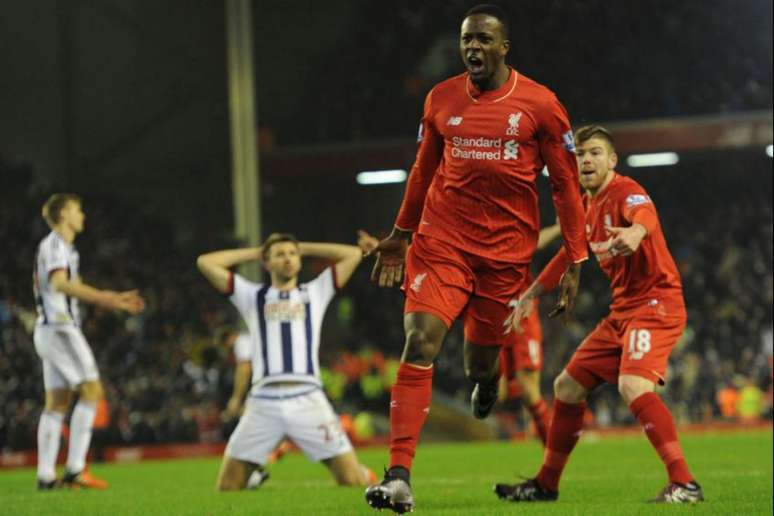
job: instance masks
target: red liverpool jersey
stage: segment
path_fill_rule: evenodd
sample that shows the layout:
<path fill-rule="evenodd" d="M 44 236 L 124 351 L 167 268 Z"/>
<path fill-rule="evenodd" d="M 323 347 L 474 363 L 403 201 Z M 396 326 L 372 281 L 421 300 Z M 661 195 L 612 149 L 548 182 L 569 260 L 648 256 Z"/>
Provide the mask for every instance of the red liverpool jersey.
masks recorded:
<path fill-rule="evenodd" d="M 654 299 L 669 299 L 683 303 L 681 282 L 678 270 L 667 246 L 663 232 L 657 218 L 655 206 L 643 187 L 631 178 L 615 174 L 606 187 L 593 197 L 586 194 L 583 198 L 586 214 L 586 233 L 591 250 L 597 258 L 601 268 L 610 280 L 613 300 L 610 308 L 613 313 L 622 314 L 642 306 Z M 640 210 L 646 210 L 655 222 L 635 253 L 628 257 L 612 255 L 609 249 L 614 238 L 604 227 L 629 227 Z M 568 262 L 562 249 L 541 274 L 538 280 L 547 290 L 555 287 Z"/>
<path fill-rule="evenodd" d="M 427 96 L 420 128 L 417 156 L 409 178 L 401 208 L 395 223 L 397 227 L 442 240 L 469 253 L 496 260 L 517 263 L 528 263 L 534 254 L 540 226 L 536 177 L 544 166 L 548 167 L 554 202 L 569 255 L 574 262 L 587 259 L 587 247 L 583 227 L 583 214 L 572 132 L 565 109 L 550 90 L 512 69 L 508 79 L 498 90 L 480 92 L 476 89 L 466 73 L 449 79 L 435 86 Z"/>

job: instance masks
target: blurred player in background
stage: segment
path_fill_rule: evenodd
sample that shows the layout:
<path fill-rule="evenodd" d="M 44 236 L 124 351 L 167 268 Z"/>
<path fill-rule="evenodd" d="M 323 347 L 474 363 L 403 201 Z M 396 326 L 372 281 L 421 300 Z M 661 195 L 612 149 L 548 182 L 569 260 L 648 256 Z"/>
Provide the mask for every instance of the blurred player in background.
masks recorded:
<path fill-rule="evenodd" d="M 359 463 L 351 444 L 321 387 L 319 359 L 320 331 L 326 309 L 336 292 L 346 284 L 362 259 L 363 252 L 360 247 L 338 244 L 299 242 L 290 234 L 272 234 L 261 247 L 219 251 L 201 255 L 196 262 L 200 271 L 218 291 L 227 295 L 239 311 L 248 327 L 254 349 L 252 357 L 252 386 L 244 412 L 227 445 L 217 483 L 219 490 L 244 489 L 254 470 L 262 474 L 272 451 L 287 437 L 300 447 L 311 460 L 324 462 L 340 485 L 365 485 L 376 480 L 373 472 Z M 229 270 L 233 266 L 253 260 L 261 260 L 272 279 L 269 284 L 256 284 Z M 314 256 L 335 262 L 312 281 L 298 284 L 302 256 Z"/>
<path fill-rule="evenodd" d="M 601 126 L 593 125 L 577 129 L 576 140 L 581 183 L 585 189 L 586 229 L 590 247 L 611 283 L 613 299 L 609 313 L 585 339 L 554 383 L 555 399 L 543 464 L 536 478 L 515 485 L 499 484 L 494 487 L 498 497 L 512 501 L 553 501 L 557 499 L 560 476 L 581 433 L 588 394 L 604 381 L 615 385 L 660 457 L 667 471 L 669 483 L 653 501 L 671 503 L 693 503 L 703 500 L 702 490 L 688 469 L 670 411 L 654 391 L 656 384 L 664 385 L 669 354 L 681 335 L 686 323 L 686 313 L 679 273 L 666 244 L 654 204 L 646 192 L 637 182 L 614 171 L 617 161 L 612 135 Z M 510 320 L 515 328 L 529 312 L 536 297 L 555 288 L 568 262 L 567 251 L 563 247 L 514 307 Z"/>
<path fill-rule="evenodd" d="M 118 292 L 97 289 L 82 282 L 79 273 L 79 255 L 74 245 L 75 238 L 83 231 L 85 218 L 79 197 L 73 194 L 61 193 L 52 195 L 43 206 L 42 215 L 52 231 L 38 244 L 33 272 L 33 288 L 38 316 L 34 332 L 35 349 L 42 362 L 45 396 L 45 406 L 40 418 L 37 435 L 38 449 L 37 486 L 42 490 L 54 488 L 60 485 L 102 489 L 108 487 L 106 482 L 91 475 L 86 469 L 86 457 L 89 449 L 97 406 L 104 395 L 93 353 L 82 332 L 78 300 L 113 310 L 122 310 L 132 314 L 140 313 L 146 304 L 136 291 Z M 69 446 L 64 476 L 58 482 L 55 470 L 64 419 L 75 393 L 79 396 L 70 419 Z"/>
<path fill-rule="evenodd" d="M 536 432 L 541 441 L 545 445 L 549 420 L 549 410 L 540 392 L 540 373 L 543 364 L 542 333 L 537 298 L 531 314 L 521 321 L 519 329 L 515 331 L 512 344 L 503 344 L 500 353 L 500 400 L 513 400 L 520 399 L 532 418 Z M 555 224 L 540 230 L 537 246 L 537 250 L 543 249 L 562 234 L 559 225 Z"/>
<path fill-rule="evenodd" d="M 390 466 L 381 485 L 366 489 L 366 502 L 375 509 L 388 508 L 399 513 L 414 509 L 409 477 L 419 436 L 429 411 L 432 388 L 433 362 L 454 319 L 464 319 L 464 367 L 466 376 L 475 383 L 470 403 L 475 417 L 486 418 L 496 401 L 499 381 L 499 348 L 513 337 L 503 334 L 503 322 L 510 312 L 509 303 L 527 287 L 528 270 L 536 246 L 540 227 L 536 175 L 548 165 L 553 199 L 570 259 L 563 284 L 577 285 L 581 262 L 588 258 L 571 127 L 565 110 L 552 91 L 506 65 L 505 59 L 510 47 L 508 18 L 501 8 L 491 5 L 478 5 L 467 12 L 461 25 L 460 53 L 467 72 L 436 85 L 427 96 L 419 132 L 417 156 L 406 187 L 402 204 L 391 234 L 379 243 L 372 279 L 385 288 L 400 282 L 406 266 L 404 324 L 406 336 L 402 361 L 390 399 Z"/>

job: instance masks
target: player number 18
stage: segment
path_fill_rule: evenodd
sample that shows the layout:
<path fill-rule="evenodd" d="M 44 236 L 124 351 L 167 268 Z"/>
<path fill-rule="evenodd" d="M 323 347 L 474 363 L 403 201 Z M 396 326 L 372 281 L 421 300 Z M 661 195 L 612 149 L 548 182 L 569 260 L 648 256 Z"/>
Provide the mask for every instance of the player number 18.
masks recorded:
<path fill-rule="evenodd" d="M 651 334 L 648 330 L 642 329 L 632 329 L 630 333 L 629 342 L 629 352 L 631 360 L 640 360 L 645 354 L 651 350 Z"/>

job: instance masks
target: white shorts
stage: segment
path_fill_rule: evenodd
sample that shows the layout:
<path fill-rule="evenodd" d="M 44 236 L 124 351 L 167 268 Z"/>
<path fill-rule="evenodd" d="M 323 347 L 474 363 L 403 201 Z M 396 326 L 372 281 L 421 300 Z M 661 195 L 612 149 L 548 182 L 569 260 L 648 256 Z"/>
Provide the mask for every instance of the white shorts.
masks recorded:
<path fill-rule="evenodd" d="M 36 352 L 42 361 L 44 384 L 46 390 L 59 389 L 74 389 L 83 382 L 98 380 L 99 375 L 94 356 L 80 328 L 67 325 L 36 325 L 34 332 L 34 341 Z"/>
<path fill-rule="evenodd" d="M 226 447 L 225 454 L 232 458 L 255 464 L 265 465 L 269 455 L 284 437 L 291 439 L 306 455 L 309 459 L 316 462 L 341 455 L 352 450 L 352 446 L 325 394 L 318 387 L 310 392 L 282 399 L 268 399 L 255 396 L 249 397 L 243 414 Z M 264 390 L 270 392 L 278 389 Z"/>

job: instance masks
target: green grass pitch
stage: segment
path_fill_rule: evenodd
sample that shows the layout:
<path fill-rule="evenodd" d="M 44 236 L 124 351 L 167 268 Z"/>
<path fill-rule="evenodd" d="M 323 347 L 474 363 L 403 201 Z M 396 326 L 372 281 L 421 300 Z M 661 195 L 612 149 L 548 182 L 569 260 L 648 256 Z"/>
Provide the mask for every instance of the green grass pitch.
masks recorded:
<path fill-rule="evenodd" d="M 710 433 L 684 436 L 683 446 L 692 470 L 702 484 L 708 501 L 698 506 L 656 506 L 643 503 L 663 487 L 667 481 L 660 462 L 643 435 L 599 438 L 586 434 L 574 452 L 564 476 L 558 503 L 525 505 L 498 501 L 491 490 L 495 481 L 517 482 L 517 474 L 533 475 L 541 460 L 541 449 L 536 443 L 482 443 L 420 444 L 412 478 L 417 513 L 452 515 L 549 514 L 575 515 L 686 514 L 772 514 L 772 434 L 771 430 L 740 433 Z M 307 461 L 301 454 L 291 454 L 272 467 L 270 480 L 257 492 L 217 493 L 213 487 L 219 459 L 196 459 L 124 464 L 93 465 L 92 471 L 112 483 L 108 491 L 68 491 L 38 492 L 34 489 L 35 475 L 33 468 L 0 472 L 0 513 L 11 515 L 34 514 L 123 515 L 127 514 L 200 515 L 230 514 L 305 515 L 365 515 L 375 513 L 365 503 L 362 488 L 336 488 L 324 467 Z M 380 472 L 389 455 L 383 447 L 360 450 L 361 461 Z"/>

